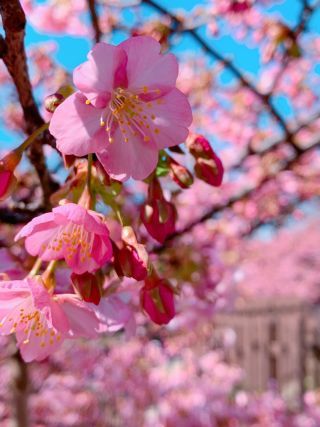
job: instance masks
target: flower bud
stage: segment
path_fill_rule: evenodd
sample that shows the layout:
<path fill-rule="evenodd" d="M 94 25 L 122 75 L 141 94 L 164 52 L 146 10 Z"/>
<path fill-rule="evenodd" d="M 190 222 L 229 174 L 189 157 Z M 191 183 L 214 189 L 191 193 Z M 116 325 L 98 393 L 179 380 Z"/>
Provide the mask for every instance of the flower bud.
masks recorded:
<path fill-rule="evenodd" d="M 230 5 L 229 7 L 229 11 L 232 12 L 237 13 L 241 13 L 251 8 L 253 3 L 252 0 L 233 0 Z"/>
<path fill-rule="evenodd" d="M 187 146 L 191 154 L 195 157 L 196 161 L 195 166 L 195 173 L 198 178 L 213 186 L 220 186 L 222 182 L 223 178 L 224 170 L 223 165 L 219 157 L 215 153 L 212 148 L 209 142 L 203 136 L 199 135 L 190 138 L 187 142 Z"/>
<path fill-rule="evenodd" d="M 178 163 L 174 160 L 170 158 L 170 175 L 173 180 L 182 188 L 185 189 L 191 186 L 193 182 L 193 177 L 189 171 L 183 166 Z"/>
<path fill-rule="evenodd" d="M 197 159 L 195 166 L 195 173 L 198 178 L 204 181 L 210 185 L 217 187 L 221 185 L 223 177 L 223 166 L 220 159 L 216 156 L 212 159 Z"/>
<path fill-rule="evenodd" d="M 150 235 L 156 240 L 161 243 L 165 242 L 166 237 L 175 232 L 175 224 L 177 216 L 175 206 L 171 203 L 167 201 L 164 198 L 159 200 L 154 200 L 146 203 L 141 209 L 141 219 L 145 227 Z"/>
<path fill-rule="evenodd" d="M 175 206 L 164 198 L 160 183 L 156 178 L 149 184 L 148 194 L 148 198 L 145 204 L 141 208 L 140 216 L 143 223 L 148 232 L 153 238 L 161 243 L 163 243 L 168 235 L 172 234 L 175 230 L 175 224 L 177 216 Z"/>
<path fill-rule="evenodd" d="M 46 97 L 44 101 L 44 105 L 46 110 L 51 113 L 55 113 L 54 112 L 59 105 L 64 101 L 64 99 L 63 95 L 62 95 L 57 92 Z"/>
<path fill-rule="evenodd" d="M 199 158 L 206 158 L 210 159 L 212 155 L 213 151 L 211 146 L 208 140 L 206 139 L 201 135 L 193 135 L 187 140 L 186 144 L 190 152 L 196 159 Z"/>
<path fill-rule="evenodd" d="M 67 86 L 63 86 L 56 92 L 46 97 L 44 101 L 44 105 L 47 111 L 51 113 L 55 113 L 54 112 L 59 105 L 69 96 L 73 93 L 73 88 L 69 85 L 65 85 Z"/>
<path fill-rule="evenodd" d="M 148 315 L 152 321 L 159 325 L 166 324 L 175 316 L 174 293 L 170 283 L 166 279 L 161 279 L 156 276 L 152 276 L 145 280 L 144 285 L 140 291 L 140 302 L 143 309 Z"/>
<path fill-rule="evenodd" d="M 14 174 L 15 169 L 19 163 L 22 157 L 21 151 L 17 150 L 13 150 L 3 158 L 0 162 L 0 201 L 4 200 L 11 195 L 16 185 L 17 180 Z"/>
<path fill-rule="evenodd" d="M 100 277 L 98 277 L 98 273 L 92 274 L 87 272 L 80 275 L 72 273 L 71 278 L 72 283 L 77 292 L 78 292 L 84 301 L 96 304 L 97 305 L 99 304 L 101 297 L 102 285 L 102 281 Z"/>
<path fill-rule="evenodd" d="M 122 231 L 122 242 L 123 246 L 120 250 L 114 243 L 113 247 L 114 259 L 114 266 L 117 273 L 120 277 L 126 276 L 127 277 L 131 277 L 138 281 L 143 280 L 147 276 L 148 260 L 148 255 L 144 246 L 138 243 L 132 227 L 124 227 Z"/>

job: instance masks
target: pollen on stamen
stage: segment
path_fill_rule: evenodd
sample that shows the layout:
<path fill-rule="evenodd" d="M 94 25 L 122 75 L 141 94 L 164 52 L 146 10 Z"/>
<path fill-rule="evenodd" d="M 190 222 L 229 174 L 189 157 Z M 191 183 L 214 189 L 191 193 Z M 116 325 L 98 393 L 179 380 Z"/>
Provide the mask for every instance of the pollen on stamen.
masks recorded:
<path fill-rule="evenodd" d="M 85 102 L 88 106 L 89 105 L 91 104 L 91 101 L 87 99 Z"/>

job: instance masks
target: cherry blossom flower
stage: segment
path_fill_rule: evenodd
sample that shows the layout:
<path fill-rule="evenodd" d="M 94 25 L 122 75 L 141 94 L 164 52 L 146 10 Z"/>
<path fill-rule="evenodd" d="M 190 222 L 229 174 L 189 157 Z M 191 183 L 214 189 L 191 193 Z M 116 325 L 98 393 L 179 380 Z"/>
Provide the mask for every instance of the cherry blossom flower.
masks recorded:
<path fill-rule="evenodd" d="M 60 347 L 64 339 L 82 336 L 91 337 L 97 336 L 100 324 L 94 312 L 83 302 L 76 295 L 70 294 L 53 295 L 49 293 L 42 283 L 41 276 L 15 281 L 6 281 L 0 282 L 0 335 L 16 334 L 17 342 L 24 360 L 28 362 L 34 360 L 41 361 Z"/>
<path fill-rule="evenodd" d="M 32 221 L 22 228 L 16 237 L 16 240 L 26 237 L 25 245 L 28 252 L 34 256 L 39 256 L 42 260 L 47 261 L 64 259 L 68 265 L 75 273 L 80 274 L 87 272 L 92 272 L 98 269 L 106 263 L 112 257 L 112 248 L 107 227 L 100 215 L 79 205 L 72 203 L 68 203 L 54 208 L 52 212 L 46 213 L 35 218 Z"/>
<path fill-rule="evenodd" d="M 99 42 L 88 55 L 88 61 L 80 65 L 74 72 L 74 82 L 79 91 L 72 95 L 56 109 L 51 120 L 50 131 L 57 140 L 57 147 L 64 154 L 82 156 L 95 152 L 106 170 L 114 179 L 125 180 L 131 177 L 135 179 L 144 179 L 156 168 L 159 150 L 184 142 L 188 134 L 188 128 L 192 120 L 192 113 L 186 97 L 175 87 L 178 71 L 178 65 L 175 56 L 171 54 L 160 55 L 160 44 L 151 37 L 137 36 L 129 39 L 117 46 Z"/>

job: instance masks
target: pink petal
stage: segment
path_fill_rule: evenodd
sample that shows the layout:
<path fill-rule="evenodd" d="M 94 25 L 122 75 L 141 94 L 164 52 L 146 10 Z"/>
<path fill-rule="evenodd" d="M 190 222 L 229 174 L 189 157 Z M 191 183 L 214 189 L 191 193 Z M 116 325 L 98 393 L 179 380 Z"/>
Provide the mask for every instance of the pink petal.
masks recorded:
<path fill-rule="evenodd" d="M 85 103 L 86 98 L 81 93 L 75 93 L 67 98 L 54 112 L 51 121 L 49 129 L 51 133 L 57 140 L 57 148 L 64 154 L 79 156 L 84 156 L 88 154 L 103 150 L 105 142 L 105 140 L 96 136 L 101 134 L 100 119 L 102 110 L 94 107 Z"/>
<path fill-rule="evenodd" d="M 80 247 L 78 247 L 75 253 L 70 258 L 66 257 L 65 258 L 67 265 L 71 268 L 73 272 L 80 275 L 86 272 L 93 272 L 97 270 L 97 269 L 101 267 L 101 263 L 100 262 L 96 262 L 90 254 L 90 256 L 83 259 L 81 255 L 80 254 Z M 64 251 L 63 255 L 65 255 L 67 251 Z"/>
<path fill-rule="evenodd" d="M 79 299 L 74 295 L 70 294 L 71 295 L 66 294 L 57 296 L 57 301 L 68 319 L 70 329 L 69 331 L 72 337 L 77 337 L 81 336 L 86 337 L 95 337 L 98 335 L 99 325 L 99 321 L 96 316 L 93 310 L 91 310 L 90 305 L 84 302 Z"/>
<path fill-rule="evenodd" d="M 26 342 L 26 335 L 23 330 L 19 330 L 16 334 L 18 345 L 20 349 L 21 355 L 25 362 L 30 362 L 34 360 L 39 361 L 43 360 L 58 349 L 61 345 L 63 341 L 63 337 L 58 338 L 59 334 L 58 336 L 53 329 L 48 329 L 47 334 L 42 336 L 37 336 L 35 332 L 31 330 L 31 332 L 28 338 L 28 342 Z M 55 334 L 52 337 L 51 332 Z"/>
<path fill-rule="evenodd" d="M 153 123 L 160 131 L 154 138 L 159 149 L 161 149 L 176 145 L 185 141 L 189 133 L 188 128 L 192 121 L 192 111 L 186 96 L 177 89 L 174 89 L 160 99 L 162 103 L 152 102 L 151 105 L 150 111 L 154 114 L 156 118 Z"/>
<path fill-rule="evenodd" d="M 51 242 L 58 228 L 59 227 L 51 228 L 47 230 L 40 231 L 36 231 L 32 234 L 26 238 L 25 245 L 26 250 L 30 255 L 35 256 L 40 255 L 43 260 L 48 261 L 55 259 L 55 260 L 60 259 L 59 253 L 48 248 L 49 243 Z"/>
<path fill-rule="evenodd" d="M 158 159 L 158 151 L 156 146 L 152 141 L 144 142 L 141 135 L 130 135 L 129 142 L 125 142 L 119 128 L 118 128 L 114 135 L 114 141 L 112 144 L 108 144 L 105 151 L 97 154 L 98 158 L 109 175 L 113 178 L 119 180 L 124 181 L 131 177 L 137 180 L 143 180 L 155 169 Z"/>
<path fill-rule="evenodd" d="M 0 291 L 0 335 L 6 335 L 11 333 L 12 326 L 19 319 L 20 313 L 19 309 L 26 304 L 29 298 L 31 303 L 30 292 L 28 289 L 16 289 L 2 288 L 1 286 Z M 6 316 L 9 316 L 12 321 L 7 321 Z"/>
<path fill-rule="evenodd" d="M 126 51 L 128 58 L 127 69 L 128 87 L 132 90 L 142 89 L 143 87 L 164 89 L 162 87 L 167 87 L 171 88 L 175 86 L 178 73 L 178 65 L 176 57 L 172 54 L 160 55 L 160 45 L 154 38 L 146 36 L 138 36 L 136 37 L 132 37 L 120 44 L 119 46 Z"/>
<path fill-rule="evenodd" d="M 110 92 L 112 92 L 113 88 L 120 86 L 125 87 L 126 83 L 125 68 L 127 60 L 127 56 L 123 50 L 117 46 L 113 46 L 102 41 L 101 43 L 96 44 L 92 51 L 88 55 L 88 61 L 87 61 L 76 68 L 73 75 L 74 83 L 80 91 L 84 93 L 97 107 L 105 107 L 110 98 Z"/>
<path fill-rule="evenodd" d="M 36 217 L 23 227 L 15 237 L 15 241 L 17 241 L 22 238 L 27 236 L 36 231 L 40 231 L 45 230 L 53 226 L 55 227 L 54 218 L 53 212 L 49 212 Z"/>
<path fill-rule="evenodd" d="M 57 215 L 61 215 L 66 218 L 66 223 L 70 221 L 78 225 L 83 225 L 87 231 L 92 232 L 96 234 L 109 235 L 108 230 L 106 226 L 102 221 L 95 211 L 87 210 L 81 206 L 73 203 L 67 203 L 67 204 L 60 206 L 53 209 L 53 213 L 55 214 L 55 220 L 57 217 Z"/>
<path fill-rule="evenodd" d="M 109 237 L 103 238 L 99 236 L 95 236 L 92 248 L 92 252 L 91 254 L 92 258 L 96 261 L 99 266 L 101 266 L 111 259 L 112 255 L 112 246 Z"/>

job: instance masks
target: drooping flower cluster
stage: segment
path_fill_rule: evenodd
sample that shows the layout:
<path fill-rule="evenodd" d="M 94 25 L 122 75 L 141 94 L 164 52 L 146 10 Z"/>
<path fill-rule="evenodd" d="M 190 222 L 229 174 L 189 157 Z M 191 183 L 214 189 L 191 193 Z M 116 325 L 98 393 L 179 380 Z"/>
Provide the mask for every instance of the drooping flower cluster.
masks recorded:
<path fill-rule="evenodd" d="M 57 141 L 57 147 L 63 156 L 65 166 L 70 169 L 69 178 L 51 197 L 52 210 L 34 218 L 19 231 L 15 238 L 16 243 L 24 237 L 26 253 L 37 258 L 27 278 L 17 281 L 10 281 L 8 275 L 1 277 L 7 280 L 0 282 L 0 306 L 1 312 L 0 335 L 16 333 L 18 344 L 25 361 L 42 360 L 58 347 L 64 339 L 82 336 L 91 337 L 106 331 L 110 332 L 125 328 L 129 336 L 135 329 L 133 310 L 136 302 L 154 323 L 161 325 L 169 323 L 176 314 L 174 297 L 179 289 L 159 274 L 153 257 L 149 257 L 143 231 L 128 223 L 120 195 L 124 182 L 129 178 L 144 180 L 148 187 L 147 196 L 140 209 L 140 220 L 149 235 L 162 244 L 175 232 L 177 215 L 175 206 L 162 189 L 161 178 L 169 179 L 183 191 L 193 185 L 193 174 L 175 157 L 186 153 L 178 146 L 187 140 L 192 119 L 191 108 L 185 95 L 176 88 L 178 65 L 174 55 L 161 53 L 160 44 L 151 37 L 139 36 L 131 38 L 117 46 L 99 42 L 88 55 L 88 61 L 76 68 L 73 75 L 76 92 L 69 86 L 63 86 L 54 94 L 47 97 L 44 104 L 51 117 L 50 124 L 43 125 L 17 149 L 4 158 L 0 166 L 0 197 L 7 197 L 12 190 L 13 172 L 20 160 L 23 150 L 29 147 L 40 133 L 48 128 Z M 212 150 L 208 141 L 198 134 L 187 147 L 195 160 L 194 172 L 196 176 L 214 186 L 221 185 L 223 170 L 221 162 Z M 141 286 L 133 285 L 123 289 L 124 277 L 142 282 Z M 64 262 L 67 267 L 62 275 L 64 284 L 59 283 L 59 268 Z M 101 214 L 94 209 L 102 204 Z"/>

